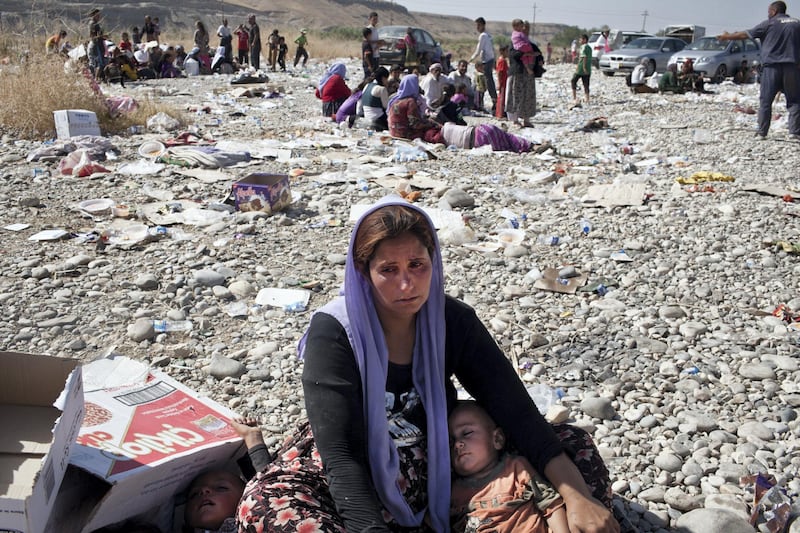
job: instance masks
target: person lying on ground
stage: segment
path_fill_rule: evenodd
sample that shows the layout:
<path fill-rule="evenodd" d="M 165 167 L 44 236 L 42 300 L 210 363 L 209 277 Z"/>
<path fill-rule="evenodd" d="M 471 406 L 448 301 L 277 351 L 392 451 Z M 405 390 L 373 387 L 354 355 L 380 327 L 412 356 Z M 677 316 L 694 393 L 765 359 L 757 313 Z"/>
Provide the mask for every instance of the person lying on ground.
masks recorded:
<path fill-rule="evenodd" d="M 189 485 L 184 515 L 184 533 L 232 533 L 237 531 L 236 513 L 245 488 L 245 481 L 238 475 L 223 469 L 213 469 L 200 474 Z M 268 467 L 272 458 L 265 444 L 256 419 L 247 417 L 233 420 L 231 424 L 244 442 L 253 469 L 258 472 Z"/>

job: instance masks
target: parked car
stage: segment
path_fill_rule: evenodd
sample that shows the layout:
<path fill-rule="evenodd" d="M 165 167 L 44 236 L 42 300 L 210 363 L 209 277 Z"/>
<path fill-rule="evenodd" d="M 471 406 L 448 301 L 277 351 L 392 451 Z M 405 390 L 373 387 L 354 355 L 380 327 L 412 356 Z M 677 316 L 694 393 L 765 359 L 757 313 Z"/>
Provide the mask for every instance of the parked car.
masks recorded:
<path fill-rule="evenodd" d="M 618 49 L 632 41 L 638 38 L 645 37 L 654 37 L 651 33 L 617 30 L 609 30 L 608 43 L 610 49 L 614 50 Z M 597 42 L 602 32 L 594 32 L 589 37 L 588 43 L 592 49 L 592 62 L 595 66 L 599 66 L 599 60 L 605 52 L 602 46 L 598 45 Z"/>
<path fill-rule="evenodd" d="M 759 63 L 760 48 L 758 43 L 750 39 L 727 41 L 720 41 L 713 37 L 704 37 L 688 45 L 681 51 L 673 55 L 670 59 L 669 64 L 677 64 L 679 71 L 686 59 L 692 59 L 694 64 L 694 70 L 715 83 L 721 83 L 725 78 L 733 76 L 741 66 L 742 62 L 746 60 L 751 67 Z"/>
<path fill-rule="evenodd" d="M 648 60 L 647 75 L 651 75 L 655 72 L 662 72 L 666 70 L 669 61 L 673 54 L 683 49 L 687 45 L 683 40 L 675 38 L 653 37 L 644 37 L 636 39 L 619 49 L 604 54 L 599 61 L 599 67 L 605 75 L 612 76 L 617 72 L 630 72 L 644 59 Z"/>
<path fill-rule="evenodd" d="M 378 39 L 385 42 L 379 49 L 381 65 L 404 65 L 405 53 L 404 39 L 407 33 L 408 26 L 386 26 L 378 28 Z M 419 64 L 420 72 L 426 73 L 429 65 L 437 62 L 441 62 L 443 54 L 440 43 L 434 39 L 428 31 L 420 28 L 412 28 L 412 34 L 416 43 L 416 48 Z"/>

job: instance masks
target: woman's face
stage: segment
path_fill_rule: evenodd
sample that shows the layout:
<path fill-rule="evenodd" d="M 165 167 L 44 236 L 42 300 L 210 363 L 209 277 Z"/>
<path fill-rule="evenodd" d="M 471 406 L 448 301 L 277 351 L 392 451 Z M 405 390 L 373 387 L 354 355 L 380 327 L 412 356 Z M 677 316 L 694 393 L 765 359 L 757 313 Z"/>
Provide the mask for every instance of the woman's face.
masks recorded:
<path fill-rule="evenodd" d="M 432 275 L 432 261 L 427 249 L 417 237 L 410 233 L 406 233 L 397 237 L 385 240 L 379 244 L 369 265 L 369 276 L 372 286 L 372 292 L 377 312 L 380 318 L 404 318 L 413 317 L 421 308 L 427 300 L 429 295 Z"/>

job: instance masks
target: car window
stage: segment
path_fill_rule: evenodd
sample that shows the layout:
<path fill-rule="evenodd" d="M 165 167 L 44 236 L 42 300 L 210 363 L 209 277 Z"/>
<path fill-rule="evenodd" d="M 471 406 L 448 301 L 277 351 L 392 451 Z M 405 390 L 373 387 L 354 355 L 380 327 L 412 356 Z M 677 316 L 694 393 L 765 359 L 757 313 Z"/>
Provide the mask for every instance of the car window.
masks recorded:
<path fill-rule="evenodd" d="M 431 46 L 435 46 L 435 42 L 431 35 L 428 32 L 420 30 L 423 42 Z"/>
<path fill-rule="evenodd" d="M 629 49 L 659 49 L 661 45 L 662 41 L 658 39 L 644 38 L 640 38 L 632 41 L 623 47 Z"/>
<path fill-rule="evenodd" d="M 700 39 L 692 43 L 684 49 L 688 50 L 711 51 L 724 51 L 728 43 L 718 41 L 715 37 L 709 37 Z"/>
<path fill-rule="evenodd" d="M 378 35 L 379 39 L 387 40 L 392 39 L 401 39 L 405 36 L 406 32 L 406 28 L 402 27 L 383 27 L 378 29 Z"/>
<path fill-rule="evenodd" d="M 589 38 L 588 43 L 593 43 L 597 41 L 600 35 L 600 33 L 598 32 L 594 32 Z"/>
<path fill-rule="evenodd" d="M 741 41 L 732 41 L 730 45 L 729 52 L 733 54 L 740 53 L 743 51 L 743 42 Z"/>
<path fill-rule="evenodd" d="M 749 39 L 745 41 L 745 51 L 748 52 L 754 52 L 759 50 L 758 45 L 753 41 Z"/>

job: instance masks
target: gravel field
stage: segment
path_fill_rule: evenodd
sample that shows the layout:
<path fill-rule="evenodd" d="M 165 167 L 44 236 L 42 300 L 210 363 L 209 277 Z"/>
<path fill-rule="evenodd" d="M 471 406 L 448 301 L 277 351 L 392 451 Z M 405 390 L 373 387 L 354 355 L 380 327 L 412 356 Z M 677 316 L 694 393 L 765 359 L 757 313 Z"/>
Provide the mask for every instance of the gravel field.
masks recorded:
<path fill-rule="evenodd" d="M 229 76 L 162 80 L 105 89 L 139 99 L 155 98 L 187 112 L 189 131 L 212 138 L 228 151 L 250 150 L 251 162 L 189 177 L 175 164 L 156 169 L 137 153 L 143 142 L 175 137 L 181 130 L 107 137 L 118 153 L 102 163 L 110 172 L 81 177 L 58 175 L 59 156 L 29 162 L 29 154 L 54 145 L 2 137 L 1 225 L 28 224 L 26 230 L 1 230 L 0 297 L 4 308 L 0 339 L 3 350 L 51 354 L 88 361 L 112 352 L 147 362 L 242 414 L 260 415 L 268 444 L 275 447 L 305 415 L 296 346 L 313 311 L 337 295 L 342 281 L 352 205 L 369 203 L 390 192 L 401 179 L 422 186 L 417 203 L 443 212 L 442 240 L 448 293 L 473 305 L 527 382 L 545 384 L 561 397 L 552 414 L 590 430 L 608 463 L 619 507 L 635 531 L 739 532 L 750 512 L 752 484 L 740 480 L 751 474 L 771 474 L 785 489 L 785 501 L 795 503 L 800 493 L 800 364 L 799 246 L 793 250 L 776 243 L 800 243 L 800 203 L 782 195 L 800 196 L 800 144 L 788 138 L 784 100 L 774 106 L 775 120 L 768 141 L 755 140 L 755 115 L 739 111 L 758 107 L 758 86 L 708 85 L 714 95 L 631 95 L 620 77 L 592 76 L 592 104 L 572 111 L 568 84 L 572 66 L 551 66 L 538 86 L 540 110 L 533 129 L 509 129 L 554 148 L 543 153 L 514 154 L 436 147 L 427 161 L 395 161 L 392 141 L 359 125 L 347 130 L 323 119 L 312 89 L 324 66 L 311 62 L 307 73 L 272 73 L 268 86 L 281 94 L 274 98 L 234 98 Z M 219 205 L 234 181 L 252 172 L 291 173 L 292 206 L 274 215 L 194 209 L 195 218 L 144 240 L 121 241 L 129 224 L 148 224 L 156 234 L 153 218 L 122 219 L 76 209 L 82 201 L 109 198 L 139 214 L 159 198 Z M 594 289 L 567 294 L 537 288 L 538 273 L 571 266 Z M 307 309 L 296 311 L 256 304 L 256 294 L 266 288 L 298 289 L 311 288 Z M 191 331 L 154 331 L 153 320 L 191 321 Z M 50 241 L 28 241 L 29 236 L 46 229 L 64 229 L 72 237 Z M 361 78 L 360 66 L 350 61 L 351 86 Z M 539 244 L 539 236 L 561 238 L 558 245 Z M 94 239 L 102 231 L 113 238 L 100 246 Z M 589 220 L 591 231 L 582 235 L 581 220 Z M 507 232 L 513 222 L 524 232 Z M 470 123 L 494 119 L 470 116 Z"/>

